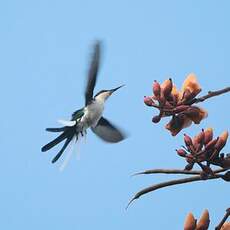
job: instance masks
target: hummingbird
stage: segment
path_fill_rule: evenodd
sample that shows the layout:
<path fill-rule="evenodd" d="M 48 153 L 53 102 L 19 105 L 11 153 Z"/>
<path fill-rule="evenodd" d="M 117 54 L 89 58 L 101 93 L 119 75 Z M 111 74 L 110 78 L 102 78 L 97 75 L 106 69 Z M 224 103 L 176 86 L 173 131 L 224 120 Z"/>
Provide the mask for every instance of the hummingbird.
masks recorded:
<path fill-rule="evenodd" d="M 107 90 L 102 90 L 94 95 L 94 90 L 96 83 L 99 69 L 101 52 L 101 44 L 98 40 L 94 45 L 90 65 L 88 72 L 87 81 L 85 91 L 85 106 L 78 110 L 73 113 L 70 121 L 59 121 L 65 126 L 56 128 L 46 128 L 46 131 L 53 132 L 61 133 L 60 135 L 46 145 L 42 147 L 41 151 L 44 152 L 49 150 L 61 142 L 65 141 L 63 146 L 54 158 L 53 157 L 52 163 L 55 163 L 61 156 L 71 141 L 75 138 L 76 142 L 82 135 L 82 137 L 86 135 L 89 128 L 100 138 L 106 142 L 111 143 L 116 143 L 121 141 L 125 139 L 124 133 L 115 126 L 112 123 L 102 116 L 106 100 L 117 90 L 124 86 L 124 85 L 111 89 Z"/>

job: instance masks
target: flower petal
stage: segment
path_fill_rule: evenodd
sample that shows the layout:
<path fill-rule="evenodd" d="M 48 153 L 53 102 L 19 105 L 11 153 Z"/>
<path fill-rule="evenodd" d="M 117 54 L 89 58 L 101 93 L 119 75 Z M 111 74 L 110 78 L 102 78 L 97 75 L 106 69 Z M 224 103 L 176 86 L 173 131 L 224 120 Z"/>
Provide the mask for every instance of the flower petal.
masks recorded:
<path fill-rule="evenodd" d="M 204 136 L 205 134 L 204 140 L 204 144 L 208 144 L 213 138 L 213 129 L 212 128 L 208 128 L 204 130 Z"/>
<path fill-rule="evenodd" d="M 193 98 L 198 94 L 200 93 L 201 89 L 200 85 L 198 84 L 197 79 L 195 75 L 195 74 L 192 73 L 188 75 L 183 84 L 182 89 L 180 95 L 181 100 L 183 96 L 186 91 L 191 93 L 189 94 L 191 94 Z"/>
<path fill-rule="evenodd" d="M 175 99 L 176 103 L 178 102 L 180 95 L 180 94 L 175 85 L 173 83 L 173 87 L 171 93 Z"/>
<path fill-rule="evenodd" d="M 195 124 L 199 124 L 200 123 L 202 119 L 206 118 L 208 115 L 207 111 L 206 111 L 203 109 L 199 107 L 195 106 L 189 106 L 191 107 L 184 112 Z"/>
<path fill-rule="evenodd" d="M 171 78 L 170 78 L 166 80 L 161 84 L 162 97 L 163 96 L 167 98 L 171 93 L 173 86 L 173 84 Z"/>
<path fill-rule="evenodd" d="M 172 119 L 168 122 L 170 123 L 166 124 L 165 128 L 169 130 L 171 132 L 172 136 L 176 136 L 183 128 L 189 127 L 192 123 L 192 121 L 185 115 L 181 113 L 181 114 L 176 115 L 172 117 Z"/>

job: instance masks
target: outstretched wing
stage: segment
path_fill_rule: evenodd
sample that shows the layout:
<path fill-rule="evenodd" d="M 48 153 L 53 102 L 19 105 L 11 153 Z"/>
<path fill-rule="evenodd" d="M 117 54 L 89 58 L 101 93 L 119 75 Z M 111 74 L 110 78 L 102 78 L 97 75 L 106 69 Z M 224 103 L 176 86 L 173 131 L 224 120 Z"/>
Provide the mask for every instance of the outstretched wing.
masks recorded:
<path fill-rule="evenodd" d="M 93 93 L 97 78 L 98 68 L 99 70 L 100 54 L 101 45 L 99 41 L 97 41 L 94 46 L 94 50 L 92 55 L 92 59 L 91 61 L 89 70 L 88 75 L 87 83 L 85 91 L 85 105 L 89 105 L 88 104 L 93 98 Z"/>
<path fill-rule="evenodd" d="M 102 116 L 98 123 L 96 127 L 92 128 L 91 128 L 94 133 L 102 139 L 107 142 L 114 143 L 120 142 L 121 141 L 125 139 L 125 135 L 117 128 L 113 125 L 107 120 L 104 118 Z"/>

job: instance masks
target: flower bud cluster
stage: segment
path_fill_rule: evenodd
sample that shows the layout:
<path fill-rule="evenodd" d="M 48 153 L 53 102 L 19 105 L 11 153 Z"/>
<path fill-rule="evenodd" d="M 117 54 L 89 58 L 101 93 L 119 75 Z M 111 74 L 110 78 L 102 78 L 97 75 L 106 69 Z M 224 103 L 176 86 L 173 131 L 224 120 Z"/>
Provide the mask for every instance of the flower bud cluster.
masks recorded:
<path fill-rule="evenodd" d="M 207 117 L 207 112 L 197 106 L 192 105 L 192 100 L 202 91 L 198 83 L 194 74 L 190 74 L 185 80 L 181 91 L 177 91 L 176 87 L 173 83 L 171 77 L 165 81 L 160 85 L 157 81 L 154 81 L 152 89 L 153 89 L 153 95 L 151 96 L 144 97 L 144 103 L 148 106 L 154 107 L 159 109 L 159 114 L 153 117 L 152 120 L 153 123 L 157 123 L 162 119 L 160 118 L 169 116 L 173 117 L 165 127 L 170 131 L 173 136 L 177 135 L 182 129 L 187 127 L 191 125 L 192 123 L 199 124 L 201 120 Z"/>
<path fill-rule="evenodd" d="M 222 153 L 221 152 L 227 141 L 228 137 L 228 132 L 224 131 L 221 135 L 216 138 L 213 138 L 213 130 L 210 128 L 202 131 L 197 135 L 193 138 L 184 133 L 184 140 L 185 146 L 182 148 L 176 150 L 177 154 L 182 157 L 187 161 L 187 165 L 185 166 L 185 170 L 191 170 L 196 162 L 200 166 L 205 176 L 214 174 L 210 166 L 211 164 L 219 166 L 223 168 L 230 167 L 230 156 Z"/>

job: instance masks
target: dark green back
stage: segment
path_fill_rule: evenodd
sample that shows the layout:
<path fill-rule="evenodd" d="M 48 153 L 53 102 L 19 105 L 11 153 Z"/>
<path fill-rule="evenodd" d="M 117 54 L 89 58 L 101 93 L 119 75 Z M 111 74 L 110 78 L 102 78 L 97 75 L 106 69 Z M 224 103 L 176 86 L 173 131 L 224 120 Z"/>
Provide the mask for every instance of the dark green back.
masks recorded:
<path fill-rule="evenodd" d="M 80 118 L 84 115 L 84 108 L 83 108 L 81 109 L 80 109 L 76 111 L 72 114 L 72 120 L 76 120 Z"/>

